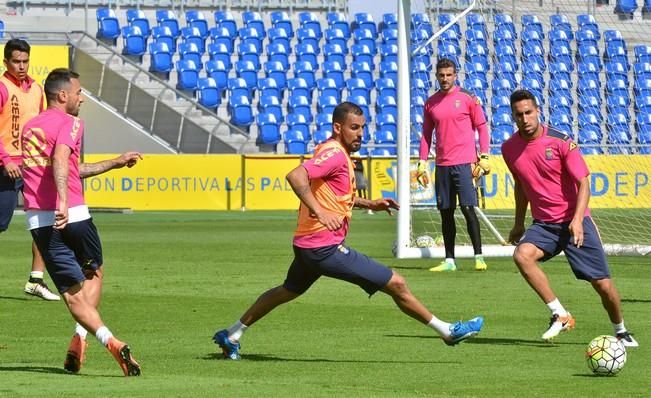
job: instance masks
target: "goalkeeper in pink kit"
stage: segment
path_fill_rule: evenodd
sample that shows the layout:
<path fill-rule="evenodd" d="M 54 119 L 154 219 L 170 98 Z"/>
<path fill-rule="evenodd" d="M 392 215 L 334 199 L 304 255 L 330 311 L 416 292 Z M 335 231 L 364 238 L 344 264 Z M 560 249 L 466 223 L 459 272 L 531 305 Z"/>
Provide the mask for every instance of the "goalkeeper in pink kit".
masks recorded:
<path fill-rule="evenodd" d="M 454 216 L 458 196 L 461 210 L 465 218 L 469 235 L 473 246 L 476 270 L 486 270 L 487 266 L 483 258 L 479 222 L 474 209 L 478 203 L 473 179 L 478 175 L 490 173 L 488 158 L 489 136 L 484 113 L 479 98 L 472 93 L 454 84 L 457 78 L 456 64 L 452 60 L 441 58 L 436 65 L 436 76 L 440 89 L 429 98 L 424 105 L 423 128 L 420 146 L 420 159 L 418 163 L 418 182 L 425 187 L 429 182 L 427 176 L 427 160 L 433 140 L 435 145 L 435 189 L 438 209 L 441 215 L 441 222 L 446 258 L 441 264 L 429 269 L 434 272 L 449 271 L 456 271 L 455 248 L 456 227 Z M 478 160 L 475 138 L 475 130 L 479 136 L 480 155 Z M 473 169 L 475 162 L 477 166 Z"/>

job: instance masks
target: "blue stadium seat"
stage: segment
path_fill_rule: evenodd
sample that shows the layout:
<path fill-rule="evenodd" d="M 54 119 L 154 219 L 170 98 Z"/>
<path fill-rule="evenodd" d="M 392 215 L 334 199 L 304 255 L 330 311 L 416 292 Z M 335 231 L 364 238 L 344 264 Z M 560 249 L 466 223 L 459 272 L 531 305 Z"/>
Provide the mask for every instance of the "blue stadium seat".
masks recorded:
<path fill-rule="evenodd" d="M 320 54 L 320 43 L 319 45 L 320 40 L 316 33 L 313 29 L 305 28 L 299 28 L 296 32 L 298 43 L 309 44 L 313 47 L 318 54 Z"/>
<path fill-rule="evenodd" d="M 333 135 L 331 130 L 316 130 L 314 134 L 313 140 L 315 145 L 317 145 L 324 142 Z"/>
<path fill-rule="evenodd" d="M 433 28 L 428 14 L 419 12 L 416 12 L 411 14 L 411 23 L 414 28 L 417 29 L 425 30 L 430 37 L 433 33 Z M 397 29 L 398 25 L 397 18 L 396 14 L 390 14 L 390 21 L 389 25 Z"/>
<path fill-rule="evenodd" d="M 334 28 L 330 28 L 325 30 L 324 34 L 325 38 L 325 42 L 329 44 L 337 44 L 341 47 L 342 51 L 346 54 L 348 53 L 348 48 L 347 44 L 348 40 L 344 33 L 341 29 Z"/>
<path fill-rule="evenodd" d="M 208 46 L 207 51 L 209 55 L 210 60 L 222 62 L 227 70 L 229 70 L 232 68 L 231 59 L 231 52 L 229 52 L 227 46 L 222 43 L 210 43 Z"/>
<path fill-rule="evenodd" d="M 583 92 L 578 97 L 578 101 L 579 111 L 582 112 L 587 108 L 600 108 L 602 104 L 601 97 L 598 95 L 594 95 L 589 93 Z"/>
<path fill-rule="evenodd" d="M 299 77 L 295 77 L 287 80 L 288 94 L 290 96 L 303 96 L 309 99 L 313 98 L 312 97 L 312 87 L 309 87 L 307 83 L 303 78 Z"/>
<path fill-rule="evenodd" d="M 579 81 L 582 79 L 588 79 L 595 80 L 599 83 L 599 77 L 600 67 L 596 64 L 592 62 L 580 62 L 577 67 L 577 72 L 579 77 Z"/>
<path fill-rule="evenodd" d="M 266 78 L 271 78 L 275 80 L 277 85 L 280 90 L 286 88 L 287 81 L 286 72 L 286 68 L 279 62 L 272 61 L 268 61 L 263 66 Z"/>
<path fill-rule="evenodd" d="M 288 55 L 292 53 L 292 48 L 290 44 L 290 40 L 291 38 L 285 30 L 281 28 L 272 28 L 268 30 L 268 37 L 269 43 L 282 45 L 287 51 Z"/>
<path fill-rule="evenodd" d="M 324 129 L 332 130 L 332 113 L 324 114 L 318 113 L 315 118 L 315 122 L 316 128 L 317 130 Z"/>
<path fill-rule="evenodd" d="M 651 63 L 651 45 L 635 45 L 634 48 L 635 63 Z"/>
<path fill-rule="evenodd" d="M 580 145 L 589 144 L 596 145 L 600 145 L 603 138 L 603 133 L 599 125 L 593 124 L 588 124 L 583 127 L 579 127 L 577 140 Z"/>
<path fill-rule="evenodd" d="M 397 29 L 398 25 L 397 13 L 383 13 L 382 20 L 379 24 L 378 29 L 380 33 L 387 29 Z M 417 13 L 412 15 L 412 23 L 414 26 L 418 26 L 413 19 L 420 18 L 421 14 L 426 16 L 426 14 Z"/>
<path fill-rule="evenodd" d="M 374 35 L 372 31 L 365 29 L 359 29 L 353 32 L 354 44 L 360 44 L 368 46 L 371 52 L 375 54 L 377 51 L 377 46 L 375 40 L 376 36 Z"/>
<path fill-rule="evenodd" d="M 326 43 L 323 48 L 324 58 L 324 62 L 338 62 L 342 68 L 346 69 L 346 55 L 343 50 L 339 44 Z"/>
<path fill-rule="evenodd" d="M 457 34 L 453 29 L 449 29 L 444 31 L 440 34 L 440 35 L 438 39 L 438 43 L 445 42 L 450 42 L 454 44 L 455 46 L 460 47 L 460 39 L 461 37 L 457 35 Z"/>
<path fill-rule="evenodd" d="M 229 78 L 227 84 L 228 94 L 229 98 L 246 97 L 251 103 L 252 97 L 251 89 L 247 85 L 246 81 L 242 78 Z"/>
<path fill-rule="evenodd" d="M 374 78 L 373 71 L 368 63 L 364 62 L 353 62 L 351 65 L 351 76 L 357 78 L 363 79 L 367 87 L 372 87 Z"/>
<path fill-rule="evenodd" d="M 589 14 L 580 14 L 576 16 L 578 31 L 592 31 L 595 35 L 597 40 L 601 40 L 600 31 L 598 25 L 593 15 Z"/>
<path fill-rule="evenodd" d="M 219 10 L 215 11 L 213 15 L 216 26 L 225 28 L 229 31 L 231 39 L 234 39 L 238 34 L 238 28 L 235 19 L 233 15 L 230 11 Z"/>
<path fill-rule="evenodd" d="M 117 38 L 119 37 L 121 32 L 119 22 L 113 10 L 108 8 L 98 8 L 96 11 L 96 16 L 98 25 L 98 29 L 96 34 L 96 38 L 115 46 L 117 42 Z"/>
<path fill-rule="evenodd" d="M 397 90 L 395 85 L 393 81 L 389 79 L 385 78 L 375 79 L 375 88 L 377 93 L 377 97 L 389 96 L 397 98 Z"/>
<path fill-rule="evenodd" d="M 638 113 L 636 117 L 636 125 L 637 139 L 639 143 L 647 145 L 651 144 L 651 114 L 646 112 L 644 113 Z M 646 154 L 650 153 L 647 148 Z"/>
<path fill-rule="evenodd" d="M 260 98 L 258 105 L 258 111 L 261 113 L 273 114 L 278 122 L 280 123 L 284 122 L 283 109 L 281 102 L 281 98 L 273 95 L 268 92 L 261 91 Z M 273 78 L 268 80 L 273 81 Z"/>
<path fill-rule="evenodd" d="M 604 61 L 607 63 L 611 63 L 615 62 L 620 63 L 625 65 L 627 70 L 630 69 L 630 65 L 627 54 L 626 47 L 618 43 L 607 43 L 604 53 Z"/>
<path fill-rule="evenodd" d="M 491 129 L 490 140 L 492 146 L 497 146 L 496 151 L 492 154 L 497 154 L 501 153 L 501 149 L 499 146 L 504 142 L 510 138 L 514 132 L 514 129 L 512 125 L 503 124 L 494 127 L 496 128 Z"/>
<path fill-rule="evenodd" d="M 150 62 L 149 71 L 157 75 L 161 76 L 165 79 L 169 79 L 170 72 L 173 68 L 172 58 L 172 54 L 169 50 L 169 48 L 166 43 L 162 42 L 149 43 Z"/>
<path fill-rule="evenodd" d="M 495 54 L 497 58 L 498 62 L 506 62 L 514 64 L 518 63 L 517 62 L 515 52 L 515 50 L 507 44 L 501 43 L 495 47 Z"/>
<path fill-rule="evenodd" d="M 307 62 L 311 65 L 313 70 L 317 70 L 318 68 L 317 56 L 317 52 L 311 44 L 305 43 L 299 43 L 296 47 L 296 57 L 297 61 L 302 62 Z"/>
<path fill-rule="evenodd" d="M 466 53 L 465 57 L 467 62 L 473 62 L 483 60 L 487 63 L 488 57 L 488 52 L 487 48 L 477 43 L 473 43 L 468 45 L 466 49 Z"/>
<path fill-rule="evenodd" d="M 380 146 L 384 146 L 384 148 L 388 150 L 390 155 L 394 156 L 396 153 L 396 142 L 395 135 L 390 131 L 386 131 L 380 130 L 375 132 L 374 137 L 374 141 L 376 145 Z"/>
<path fill-rule="evenodd" d="M 567 32 L 572 32 L 573 29 L 569 20 L 566 15 L 562 14 L 554 14 L 550 16 L 550 24 L 553 30 L 561 30 Z"/>
<path fill-rule="evenodd" d="M 625 97 L 629 104 L 630 103 L 629 90 L 627 82 L 622 78 L 616 75 L 612 75 L 607 78 L 606 85 L 606 96 L 618 96 Z"/>
<path fill-rule="evenodd" d="M 209 31 L 209 35 L 211 43 L 218 44 L 223 44 L 227 47 L 228 53 L 232 53 L 234 48 L 234 37 L 230 36 L 230 33 L 228 29 L 224 27 L 217 26 L 210 29 Z"/>
<path fill-rule="evenodd" d="M 289 66 L 289 56 L 288 51 L 283 44 L 277 43 L 271 43 L 266 45 L 266 50 L 267 56 L 269 61 L 273 61 L 280 62 L 287 69 Z"/>
<path fill-rule="evenodd" d="M 338 30 L 342 32 L 345 38 L 350 38 L 351 33 L 349 24 L 344 14 L 339 12 L 329 12 L 326 14 L 326 18 L 329 28 L 330 29 L 334 29 Z"/>
<path fill-rule="evenodd" d="M 495 128 L 498 126 L 504 125 L 512 127 L 513 125 L 512 117 L 510 112 L 500 112 L 492 115 L 491 120 L 491 128 Z"/>
<path fill-rule="evenodd" d="M 549 64 L 549 71 L 551 80 L 563 80 L 567 81 L 572 82 L 572 78 L 571 73 L 574 69 L 573 64 L 566 64 L 562 62 L 554 62 Z"/>
<path fill-rule="evenodd" d="M 266 31 L 262 17 L 260 13 L 256 11 L 244 11 L 242 14 L 242 18 L 244 26 L 251 29 L 256 30 L 257 34 L 261 41 L 267 36 Z"/>
<path fill-rule="evenodd" d="M 510 31 L 506 30 L 495 30 L 493 33 L 493 44 L 495 48 L 499 45 L 506 45 L 510 47 L 514 52 L 516 47 L 515 36 Z"/>
<path fill-rule="evenodd" d="M 351 25 L 351 29 L 353 33 L 358 30 L 366 30 L 370 31 L 373 37 L 377 37 L 377 27 L 371 13 L 360 12 L 354 15 L 354 19 Z"/>
<path fill-rule="evenodd" d="M 150 26 L 149 21 L 143 11 L 138 9 L 126 9 L 126 16 L 128 24 L 132 26 L 137 26 L 140 30 L 143 36 L 147 37 L 151 34 L 151 30 Z"/>
<path fill-rule="evenodd" d="M 316 81 L 316 85 L 318 93 L 317 96 L 321 96 L 326 95 L 336 97 L 337 101 L 341 101 L 341 88 L 337 86 L 335 80 L 330 78 L 324 77 Z"/>
<path fill-rule="evenodd" d="M 536 43 L 537 42 L 524 42 L 522 50 L 522 62 L 533 62 L 540 63 L 545 65 L 545 54 L 543 46 Z"/>
<path fill-rule="evenodd" d="M 348 78 L 345 83 L 347 92 L 347 97 L 364 96 L 368 103 L 370 101 L 370 88 L 366 85 L 365 81 L 359 78 Z"/>
<path fill-rule="evenodd" d="M 310 121 L 306 118 L 304 114 L 300 113 L 289 113 L 286 118 L 287 120 L 287 125 L 289 130 L 300 131 L 306 138 L 310 137 L 310 133 L 309 129 Z"/>
<path fill-rule="evenodd" d="M 192 42 L 181 42 L 178 46 L 178 52 L 181 60 L 189 60 L 193 61 L 198 68 L 202 69 L 203 65 L 201 60 L 202 54 L 196 44 Z"/>
<path fill-rule="evenodd" d="M 491 80 L 491 87 L 493 96 L 497 96 L 501 95 L 508 96 L 515 90 L 515 82 L 509 80 L 504 78 L 499 78 Z"/>
<path fill-rule="evenodd" d="M 566 113 L 562 112 L 554 112 L 556 113 L 551 113 L 550 118 L 549 125 L 559 130 L 564 132 L 572 137 L 573 132 L 572 125 L 572 119 L 571 114 Z"/>
<path fill-rule="evenodd" d="M 554 43 L 550 48 L 549 56 L 550 62 L 555 63 L 560 63 L 568 65 L 573 65 L 573 60 L 571 47 L 567 46 L 564 44 L 558 44 Z"/>
<path fill-rule="evenodd" d="M 294 77 L 299 77 L 305 80 L 307 86 L 311 89 L 315 87 L 315 71 L 311 63 L 304 61 L 298 61 L 294 63 L 293 68 Z"/>
<path fill-rule="evenodd" d="M 495 95 L 491 97 L 491 109 L 493 114 L 502 113 L 507 113 L 511 112 L 510 98 L 506 95 Z"/>
<path fill-rule="evenodd" d="M 250 61 L 237 61 L 234 66 L 235 71 L 237 77 L 242 79 L 246 82 L 246 86 L 251 90 L 257 88 L 257 75 L 258 69 L 254 63 Z"/>
<path fill-rule="evenodd" d="M 333 79 L 337 87 L 342 88 L 344 87 L 344 72 L 341 65 L 337 62 L 327 61 L 323 65 L 322 72 L 323 70 L 323 77 Z"/>
<path fill-rule="evenodd" d="M 182 28 L 181 29 L 181 37 L 184 42 L 189 43 L 194 43 L 202 54 L 205 50 L 205 41 L 201 34 L 199 28 L 191 26 L 187 26 Z"/>
<path fill-rule="evenodd" d="M 126 26 L 122 28 L 123 45 L 122 54 L 135 59 L 139 62 L 142 62 L 143 56 L 147 50 L 147 37 L 143 35 L 139 27 L 135 26 Z"/>
<path fill-rule="evenodd" d="M 249 98 L 245 96 L 240 96 L 234 97 L 230 96 L 228 104 L 228 109 L 230 117 L 230 123 L 235 125 L 247 131 L 254 120 L 252 107 Z"/>
<path fill-rule="evenodd" d="M 213 78 L 217 85 L 221 93 L 226 89 L 228 85 L 228 81 L 229 69 L 224 65 L 223 61 L 219 60 L 208 60 L 205 64 L 205 69 L 207 76 Z"/>
<path fill-rule="evenodd" d="M 0 20 L 0 38 L 4 38 L 5 28 L 5 26 L 4 21 Z"/>
<path fill-rule="evenodd" d="M 274 11 L 270 13 L 270 17 L 271 23 L 273 28 L 279 28 L 284 29 L 290 39 L 294 36 L 294 31 L 292 23 L 290 18 L 287 12 L 283 11 Z"/>
<path fill-rule="evenodd" d="M 173 54 L 176 53 L 176 39 L 173 35 L 169 27 L 165 26 L 154 26 L 151 30 L 151 35 L 155 43 L 164 43 L 168 46 L 168 50 Z"/>
<path fill-rule="evenodd" d="M 601 111 L 601 107 L 587 107 L 580 111 L 577 118 L 578 122 L 579 128 L 583 128 L 587 125 L 595 125 L 599 127 L 604 120 Z"/>
<path fill-rule="evenodd" d="M 169 28 L 172 34 L 175 39 L 180 36 L 180 26 L 178 20 L 174 11 L 167 9 L 162 9 L 160 10 L 156 10 L 156 19 L 158 26 L 164 26 Z"/>
<path fill-rule="evenodd" d="M 313 30 L 319 40 L 323 37 L 323 33 L 321 25 L 317 16 L 313 12 L 309 11 L 303 11 L 298 14 L 298 17 L 300 28 L 310 29 Z"/>
<path fill-rule="evenodd" d="M 497 13 L 493 15 L 495 30 L 495 32 L 508 32 L 514 39 L 518 37 L 516 35 L 517 33 L 511 15 L 507 14 Z"/>
<path fill-rule="evenodd" d="M 560 110 L 571 110 L 574 105 L 574 101 L 572 96 L 569 90 L 558 90 L 549 97 L 549 101 L 550 113 Z"/>
<path fill-rule="evenodd" d="M 204 15 L 202 11 L 194 10 L 186 10 L 185 15 L 187 26 L 195 27 L 199 29 L 202 38 L 205 39 L 207 38 L 209 30 L 208 26 L 208 22 Z"/>
<path fill-rule="evenodd" d="M 485 46 L 487 46 L 487 39 L 485 34 L 483 30 L 469 29 L 465 31 L 466 39 L 466 43 L 470 44 L 472 43 L 476 43 Z"/>
<path fill-rule="evenodd" d="M 641 79 L 650 79 L 651 77 L 651 62 L 647 63 L 648 62 L 641 62 L 639 63 L 635 63 L 633 66 L 634 79 L 636 80 Z"/>
<path fill-rule="evenodd" d="M 486 37 L 487 33 L 486 22 L 482 13 L 472 13 L 472 12 L 466 15 L 466 33 L 468 33 L 468 30 L 481 31 Z"/>
<path fill-rule="evenodd" d="M 199 78 L 197 83 L 197 87 L 198 99 L 199 103 L 209 109 L 216 111 L 217 107 L 221 104 L 221 92 L 217 85 L 216 81 L 210 77 L 205 78 Z"/>
<path fill-rule="evenodd" d="M 387 78 L 393 81 L 397 86 L 397 74 L 398 68 L 396 62 L 381 62 L 379 66 L 380 74 L 380 78 Z"/>
<path fill-rule="evenodd" d="M 533 30 L 537 31 L 540 35 L 544 35 L 542 23 L 536 15 L 525 14 L 521 16 L 521 23 L 523 30 Z"/>
<path fill-rule="evenodd" d="M 413 79 L 419 79 L 431 85 L 430 72 L 427 66 L 424 62 L 411 62 L 411 69 L 410 74 Z"/>
<path fill-rule="evenodd" d="M 256 117 L 256 121 L 258 128 L 258 136 L 256 142 L 259 145 L 275 145 L 280 142 L 281 138 L 279 123 L 273 114 L 259 113 Z"/>
<path fill-rule="evenodd" d="M 338 103 L 337 99 L 333 96 L 329 96 L 325 95 L 326 96 L 321 96 L 317 98 L 317 110 L 318 114 L 326 114 L 332 115 L 333 112 Z"/>
<path fill-rule="evenodd" d="M 453 21 L 453 17 L 451 14 L 445 13 L 440 13 L 437 18 L 438 22 L 439 28 L 442 28 Z M 461 29 L 458 23 L 455 23 L 451 25 L 450 29 L 454 31 L 456 33 L 457 37 L 461 37 Z"/>
<path fill-rule="evenodd" d="M 523 46 L 528 43 L 533 43 L 540 47 L 543 47 L 543 40 L 544 36 L 540 34 L 538 30 L 528 28 L 523 30 L 521 36 L 522 44 Z"/>
<path fill-rule="evenodd" d="M 376 130 L 386 131 L 392 133 L 395 137 L 397 134 L 397 123 L 395 115 L 391 114 L 380 113 L 376 115 L 375 122 L 376 126 Z"/>
<path fill-rule="evenodd" d="M 475 63 L 465 62 L 463 68 L 465 72 L 466 78 L 479 78 L 487 82 L 487 71 L 482 63 Z"/>
<path fill-rule="evenodd" d="M 176 88 L 180 90 L 193 92 L 196 91 L 199 72 L 199 68 L 197 66 L 193 61 L 189 60 L 180 60 L 176 62 L 177 79 L 177 83 Z"/>
<path fill-rule="evenodd" d="M 607 44 L 611 43 L 615 43 L 620 45 L 626 48 L 626 43 L 620 31 L 618 30 L 614 30 L 610 29 L 612 30 L 605 30 L 603 33 L 604 42 Z"/>
<path fill-rule="evenodd" d="M 549 43 L 550 47 L 553 46 L 562 46 L 570 48 L 573 36 L 571 31 L 559 30 L 551 30 L 548 34 Z"/>
<path fill-rule="evenodd" d="M 371 52 L 371 49 L 367 46 L 363 44 L 353 44 L 351 47 L 351 53 L 353 57 L 353 62 L 365 62 L 369 64 L 374 71 L 375 68 L 374 59 L 375 53 Z"/>
<path fill-rule="evenodd" d="M 254 28 L 244 27 L 239 30 L 240 45 L 250 43 L 254 45 L 258 53 L 262 53 L 262 41 L 263 39 L 259 32 Z"/>
<path fill-rule="evenodd" d="M 283 139 L 285 146 L 285 154 L 293 154 L 302 155 L 308 153 L 307 148 L 308 140 L 301 131 L 289 130 L 284 133 Z"/>
<path fill-rule="evenodd" d="M 310 124 L 313 119 L 311 108 L 311 100 L 304 96 L 296 95 L 289 97 L 287 106 L 289 113 L 295 113 L 302 114 Z"/>
<path fill-rule="evenodd" d="M 471 77 L 465 79 L 463 83 L 463 88 L 470 91 L 474 93 L 479 92 L 484 92 L 488 88 L 488 84 L 485 78 L 484 79 L 477 77 Z"/>
<path fill-rule="evenodd" d="M 636 95 L 634 98 L 634 109 L 639 112 L 644 112 L 651 113 L 651 95 L 647 95 L 646 93 L 642 93 L 641 95 Z"/>
<path fill-rule="evenodd" d="M 378 99 L 376 103 L 376 114 L 390 114 L 397 117 L 398 113 L 398 106 L 395 97 L 387 96 Z"/>
<path fill-rule="evenodd" d="M 635 95 L 637 96 L 643 93 L 645 93 L 645 95 L 651 95 L 651 78 L 644 78 L 640 79 L 636 79 L 633 86 Z"/>
<path fill-rule="evenodd" d="M 595 32 L 588 30 L 578 30 L 575 34 L 577 45 L 587 45 L 598 46 L 599 38 Z"/>

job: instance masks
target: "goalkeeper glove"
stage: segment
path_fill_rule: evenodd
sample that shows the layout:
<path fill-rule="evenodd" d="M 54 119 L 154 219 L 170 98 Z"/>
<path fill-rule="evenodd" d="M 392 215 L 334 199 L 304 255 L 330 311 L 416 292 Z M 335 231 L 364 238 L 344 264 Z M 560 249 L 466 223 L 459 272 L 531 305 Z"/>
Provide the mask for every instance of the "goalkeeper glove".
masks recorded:
<path fill-rule="evenodd" d="M 489 174 L 491 169 L 488 159 L 489 159 L 489 155 L 485 153 L 480 155 L 479 160 L 473 172 L 473 177 L 478 177 L 485 174 Z"/>
<path fill-rule="evenodd" d="M 429 183 L 429 176 L 427 170 L 427 160 L 419 160 L 418 162 L 417 173 L 417 180 L 419 184 L 423 187 L 427 187 Z"/>

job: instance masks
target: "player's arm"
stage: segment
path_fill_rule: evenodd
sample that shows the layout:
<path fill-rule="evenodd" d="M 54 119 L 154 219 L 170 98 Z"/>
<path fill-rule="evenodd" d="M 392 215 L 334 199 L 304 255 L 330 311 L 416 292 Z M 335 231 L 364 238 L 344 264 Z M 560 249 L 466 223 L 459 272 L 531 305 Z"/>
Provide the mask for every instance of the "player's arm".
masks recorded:
<path fill-rule="evenodd" d="M 142 159 L 142 154 L 138 152 L 126 152 L 118 157 L 94 163 L 84 163 L 80 164 L 80 178 L 86 178 L 101 174 L 114 169 L 118 169 L 126 166 L 130 168 L 134 166 L 138 161 Z"/>
<path fill-rule="evenodd" d="M 509 234 L 508 241 L 510 243 L 517 243 L 525 232 L 525 220 L 527 208 L 529 202 L 524 192 L 522 185 L 514 174 L 514 190 L 515 208 L 514 225 Z"/>
<path fill-rule="evenodd" d="M 343 218 L 335 214 L 329 212 L 323 209 L 312 192 L 310 186 L 309 176 L 307 170 L 301 164 L 287 174 L 286 179 L 289 183 L 297 197 L 301 200 L 302 204 L 306 206 L 310 211 L 328 230 L 333 231 L 342 227 Z"/>
<path fill-rule="evenodd" d="M 58 207 L 55 211 L 55 220 L 54 229 L 64 229 L 68 221 L 68 194 L 69 159 L 71 154 L 71 148 L 64 144 L 56 144 L 53 156 L 52 157 L 53 174 L 59 201 Z"/>
<path fill-rule="evenodd" d="M 356 207 L 368 209 L 375 211 L 382 211 L 386 210 L 391 216 L 392 214 L 391 209 L 399 210 L 399 204 L 392 198 L 384 198 L 372 200 L 358 197 L 355 197 L 354 202 L 354 206 Z"/>
<path fill-rule="evenodd" d="M 434 122 L 426 107 L 423 116 L 423 125 L 419 148 L 419 159 L 417 167 L 417 180 L 421 186 L 426 187 L 429 183 L 427 171 L 427 161 L 431 148 L 432 138 L 434 127 Z"/>
<path fill-rule="evenodd" d="M 471 107 L 471 116 L 473 127 L 477 130 L 479 141 L 479 160 L 477 165 L 481 168 L 482 174 L 486 174 L 490 173 L 491 169 L 489 161 L 489 145 L 490 139 L 487 122 L 481 104 L 481 100 L 476 95 L 473 99 L 473 103 Z"/>

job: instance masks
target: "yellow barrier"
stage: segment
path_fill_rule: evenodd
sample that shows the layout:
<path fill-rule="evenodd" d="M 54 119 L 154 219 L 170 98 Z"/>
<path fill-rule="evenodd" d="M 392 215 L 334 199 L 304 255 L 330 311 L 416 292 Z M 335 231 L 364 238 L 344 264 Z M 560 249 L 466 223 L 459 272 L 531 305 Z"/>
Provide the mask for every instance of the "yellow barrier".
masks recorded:
<path fill-rule="evenodd" d="M 297 209 L 299 203 L 285 179 L 287 173 L 302 162 L 302 158 L 295 156 L 207 155 L 145 155 L 145 159 L 132 169 L 124 168 L 84 180 L 87 203 L 93 207 L 106 207 L 129 208 L 137 210 L 223 210 L 244 208 L 249 209 Z M 637 155 L 620 155 L 598 156 L 585 156 L 591 171 L 592 200 L 591 208 L 651 208 L 651 156 Z M 495 155 L 491 160 L 493 172 L 486 177 L 484 192 L 486 207 L 490 209 L 513 208 L 513 180 L 501 158 Z M 395 197 L 396 159 L 365 159 L 365 169 L 368 173 L 371 197 Z M 93 162 L 105 159 L 112 155 L 85 155 L 85 162 Z"/>

